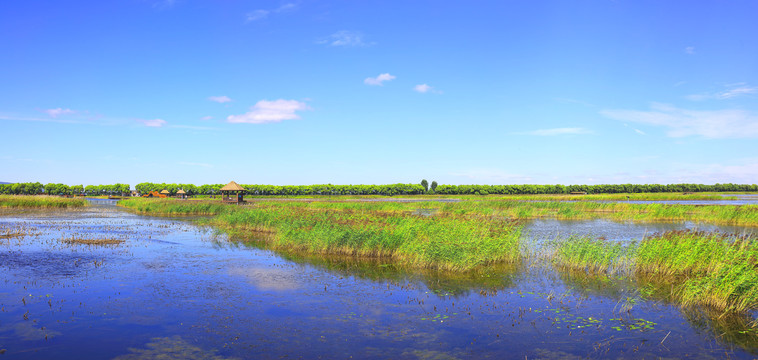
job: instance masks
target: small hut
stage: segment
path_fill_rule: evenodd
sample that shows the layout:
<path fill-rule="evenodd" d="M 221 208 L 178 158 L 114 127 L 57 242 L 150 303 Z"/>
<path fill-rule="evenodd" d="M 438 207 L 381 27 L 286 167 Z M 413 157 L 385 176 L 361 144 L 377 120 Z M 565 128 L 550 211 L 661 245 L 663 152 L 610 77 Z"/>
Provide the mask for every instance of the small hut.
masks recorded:
<path fill-rule="evenodd" d="M 181 198 L 182 199 L 186 199 L 186 192 L 182 189 L 180 189 L 177 193 Z"/>
<path fill-rule="evenodd" d="M 165 189 L 161 191 L 160 194 L 162 194 L 167 197 L 171 194 L 170 193 L 168 190 Z"/>
<path fill-rule="evenodd" d="M 226 203 L 235 203 L 239 204 L 244 203 L 243 196 L 246 190 L 236 183 L 236 182 L 232 181 L 220 189 L 222 196 L 222 201 Z"/>

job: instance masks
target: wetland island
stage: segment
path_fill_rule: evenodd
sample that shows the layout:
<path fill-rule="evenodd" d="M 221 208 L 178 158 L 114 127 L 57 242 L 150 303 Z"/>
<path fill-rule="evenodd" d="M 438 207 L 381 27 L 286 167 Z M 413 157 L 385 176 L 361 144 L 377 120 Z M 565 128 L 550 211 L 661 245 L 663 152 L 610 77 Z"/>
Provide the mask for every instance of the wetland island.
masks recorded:
<path fill-rule="evenodd" d="M 91 194 L 81 197 L 42 195 L 0 195 L 0 352 L 7 358 L 226 359 L 259 358 L 527 358 L 532 359 L 724 357 L 750 359 L 758 356 L 758 195 L 754 185 L 741 186 L 742 192 L 599 193 L 601 187 L 588 187 L 589 194 L 551 193 L 555 187 L 527 187 L 542 194 L 497 194 L 498 188 L 438 187 L 434 191 L 411 184 L 388 185 L 376 195 L 360 195 L 361 188 L 332 188 L 329 196 L 324 189 L 243 185 L 244 200 L 230 204 L 212 190 L 222 185 L 165 190 L 165 196 L 151 196 L 169 185 L 142 183 L 134 194 Z M 270 195 L 267 191 L 293 195 Z"/>

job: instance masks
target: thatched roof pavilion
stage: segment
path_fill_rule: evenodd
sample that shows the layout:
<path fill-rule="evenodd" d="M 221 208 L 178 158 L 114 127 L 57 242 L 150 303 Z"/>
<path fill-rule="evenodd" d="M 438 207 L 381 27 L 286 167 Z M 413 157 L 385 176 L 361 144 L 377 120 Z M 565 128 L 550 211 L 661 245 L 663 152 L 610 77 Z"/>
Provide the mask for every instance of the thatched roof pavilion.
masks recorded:
<path fill-rule="evenodd" d="M 183 189 L 179 189 L 181 190 L 177 191 L 177 195 L 180 195 L 182 199 L 185 199 L 186 197 L 186 193 Z"/>
<path fill-rule="evenodd" d="M 222 198 L 223 202 L 236 203 L 244 203 L 243 196 L 246 190 L 236 183 L 236 182 L 232 181 L 220 189 L 221 195 L 222 193 Z"/>
<path fill-rule="evenodd" d="M 168 190 L 164 189 L 159 193 L 161 194 L 168 195 L 171 193 Z"/>

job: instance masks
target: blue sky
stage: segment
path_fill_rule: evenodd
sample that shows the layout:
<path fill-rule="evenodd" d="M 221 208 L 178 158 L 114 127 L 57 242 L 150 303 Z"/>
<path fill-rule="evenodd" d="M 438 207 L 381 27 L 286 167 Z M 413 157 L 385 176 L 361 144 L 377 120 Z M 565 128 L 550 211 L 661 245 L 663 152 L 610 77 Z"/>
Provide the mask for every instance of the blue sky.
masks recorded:
<path fill-rule="evenodd" d="M 758 171 L 758 1 L 208 1 L 183 0 L 45 1 L 27 0 L 0 3 L 0 169 L 0 181 L 81 184 L 160 182 L 176 183 L 319 184 L 362 184 L 417 183 L 423 178 L 443 184 L 758 183 Z"/>

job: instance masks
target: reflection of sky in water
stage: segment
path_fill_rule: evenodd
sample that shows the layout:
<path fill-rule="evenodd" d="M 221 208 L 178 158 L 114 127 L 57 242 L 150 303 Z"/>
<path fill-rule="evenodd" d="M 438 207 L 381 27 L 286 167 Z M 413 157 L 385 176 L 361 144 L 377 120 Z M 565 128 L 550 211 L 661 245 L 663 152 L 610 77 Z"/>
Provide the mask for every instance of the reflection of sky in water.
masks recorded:
<path fill-rule="evenodd" d="M 298 274 L 294 268 L 290 269 L 247 267 L 232 267 L 227 270 L 230 275 L 244 277 L 248 283 L 254 286 L 259 290 L 264 291 L 281 291 L 294 290 L 300 287 L 299 283 L 297 279 Z"/>

